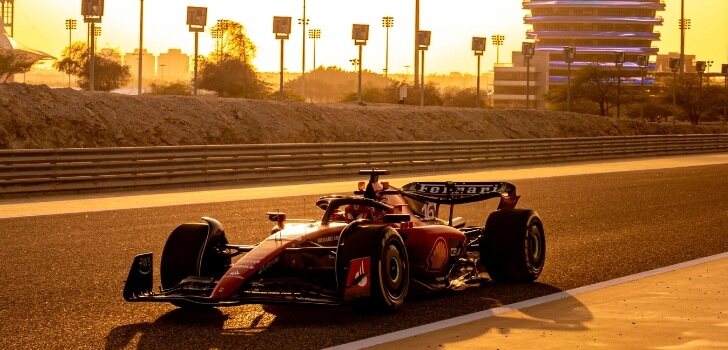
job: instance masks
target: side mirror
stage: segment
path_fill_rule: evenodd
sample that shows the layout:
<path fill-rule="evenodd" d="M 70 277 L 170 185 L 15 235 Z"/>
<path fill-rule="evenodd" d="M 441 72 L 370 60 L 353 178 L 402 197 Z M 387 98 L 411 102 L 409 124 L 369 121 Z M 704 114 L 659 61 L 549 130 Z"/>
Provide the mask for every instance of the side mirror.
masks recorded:
<path fill-rule="evenodd" d="M 278 226 L 279 229 L 282 229 L 284 227 L 284 223 L 286 219 L 286 214 L 281 212 L 269 212 L 267 213 L 269 221 L 276 222 Z"/>

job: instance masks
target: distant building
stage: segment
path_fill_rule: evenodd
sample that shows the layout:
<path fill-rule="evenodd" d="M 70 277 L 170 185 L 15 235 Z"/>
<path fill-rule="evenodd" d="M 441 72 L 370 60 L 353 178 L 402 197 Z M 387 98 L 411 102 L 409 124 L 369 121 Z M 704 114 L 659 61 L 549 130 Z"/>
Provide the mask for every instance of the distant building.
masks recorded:
<path fill-rule="evenodd" d="M 669 65 L 669 60 L 672 58 L 680 59 L 680 52 L 670 52 L 666 54 L 658 54 L 656 59 L 655 66 L 655 71 L 663 73 L 664 72 L 671 72 Z M 684 72 L 691 73 L 695 73 L 695 61 L 696 55 L 687 55 L 687 54 L 683 56 L 685 60 L 684 67 Z"/>
<path fill-rule="evenodd" d="M 162 53 L 158 56 L 157 63 L 157 73 L 156 75 L 159 80 L 170 81 L 187 81 L 191 79 L 190 60 L 190 56 L 184 53 L 179 49 L 169 49 L 167 53 Z"/>
<path fill-rule="evenodd" d="M 530 108 L 542 109 L 546 108 L 543 96 L 548 92 L 549 80 L 549 67 L 548 54 L 544 52 L 538 52 L 530 59 L 530 67 L 527 68 L 523 56 L 520 52 L 512 52 L 512 65 L 499 64 L 494 67 L 493 95 L 492 96 L 494 108 L 526 108 L 526 97 L 527 83 L 526 78 L 528 70 L 528 88 L 529 104 Z"/>
<path fill-rule="evenodd" d="M 142 52 L 142 77 L 144 81 L 148 81 L 152 80 L 155 76 L 155 67 L 156 65 L 155 56 L 149 53 L 145 48 Z M 138 64 L 139 50 L 135 49 L 133 53 L 128 53 L 124 55 L 123 65 L 129 65 L 134 82 L 138 77 Z"/>
<path fill-rule="evenodd" d="M 567 67 L 562 55 L 564 46 L 572 46 L 576 48 L 576 55 L 572 67 L 572 71 L 591 64 L 597 64 L 604 67 L 615 67 L 615 54 L 621 52 L 625 53 L 625 61 L 623 65 L 624 82 L 640 84 L 640 68 L 638 64 L 638 56 L 649 56 L 657 55 L 658 49 L 652 46 L 652 42 L 660 40 L 660 33 L 654 31 L 654 26 L 663 24 L 663 18 L 656 16 L 657 12 L 665 9 L 664 0 L 524 0 L 522 7 L 532 13 L 523 18 L 525 23 L 533 26 L 533 30 L 529 31 L 526 35 L 537 39 L 536 51 L 549 54 L 548 76 L 549 85 L 558 85 L 566 83 Z M 650 63 L 647 69 L 654 69 L 655 63 Z"/>

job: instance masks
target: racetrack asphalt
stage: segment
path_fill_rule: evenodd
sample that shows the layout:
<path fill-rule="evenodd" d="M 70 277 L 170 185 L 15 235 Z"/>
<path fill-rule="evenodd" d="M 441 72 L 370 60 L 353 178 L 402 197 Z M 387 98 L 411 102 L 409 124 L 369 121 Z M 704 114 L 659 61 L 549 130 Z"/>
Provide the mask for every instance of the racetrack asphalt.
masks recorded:
<path fill-rule="evenodd" d="M 544 219 L 547 235 L 547 259 L 545 271 L 537 283 L 517 285 L 489 284 L 456 292 L 409 298 L 404 307 L 395 314 L 358 314 L 346 307 L 272 306 L 249 305 L 202 312 L 183 311 L 166 304 L 130 304 L 123 301 L 121 291 L 132 257 L 139 252 L 154 251 L 157 265 L 167 235 L 178 224 L 197 220 L 201 216 L 212 216 L 222 221 L 233 243 L 253 243 L 265 237 L 271 226 L 264 214 L 278 208 L 293 217 L 313 217 L 320 214 L 314 204 L 315 195 L 271 199 L 1 219 L 0 227 L 0 348 L 26 349 L 49 348 L 158 348 L 165 349 L 194 348 L 299 349 L 331 346 L 499 306 L 728 251 L 728 165 L 707 166 L 514 180 L 522 197 L 519 207 L 536 209 Z M 472 204 L 455 211 L 474 224 L 481 224 L 492 204 Z M 591 318 L 588 308 L 579 313 L 569 326 L 578 326 Z"/>

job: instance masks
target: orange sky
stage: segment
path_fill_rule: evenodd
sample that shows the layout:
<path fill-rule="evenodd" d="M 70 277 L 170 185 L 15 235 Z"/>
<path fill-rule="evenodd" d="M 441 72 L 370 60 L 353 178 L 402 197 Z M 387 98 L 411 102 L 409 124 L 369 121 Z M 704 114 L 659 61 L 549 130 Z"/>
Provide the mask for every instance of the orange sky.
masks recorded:
<path fill-rule="evenodd" d="M 382 15 L 395 17 L 395 25 L 390 31 L 390 72 L 405 72 L 405 66 L 412 66 L 413 54 L 414 0 L 307 0 L 307 16 L 310 20 L 309 28 L 321 28 L 322 37 L 317 44 L 317 65 L 351 67 L 349 59 L 356 57 L 357 51 L 351 40 L 351 27 L 353 23 L 370 24 L 370 40 L 364 49 L 363 68 L 381 72 L 385 58 L 385 30 L 381 26 Z M 501 62 L 509 62 L 511 50 L 519 50 L 526 28 L 522 19 L 524 13 L 519 0 L 457 0 L 447 1 L 421 0 L 421 30 L 432 30 L 432 45 L 426 55 L 428 73 L 475 72 L 475 59 L 470 49 L 471 36 L 488 36 L 488 47 L 482 64 L 490 68 L 495 61 L 495 48 L 489 44 L 491 34 L 504 34 L 507 38 L 501 50 Z M 303 0 L 252 1 L 248 0 L 193 0 L 186 2 L 171 0 L 145 0 L 145 48 L 155 54 L 177 47 L 188 53 L 193 51 L 193 37 L 185 25 L 185 13 L 187 5 L 208 7 L 208 24 L 222 18 L 241 22 L 258 48 L 258 56 L 254 63 L 260 71 L 278 71 L 279 45 L 271 33 L 273 16 L 292 16 L 294 23 L 301 17 Z M 68 43 L 68 32 L 64 30 L 64 19 L 71 18 L 79 19 L 79 29 L 73 32 L 74 39 L 85 40 L 86 32 L 80 13 L 80 0 L 16 0 L 15 38 L 25 45 L 57 56 Z M 721 63 L 728 63 L 728 0 L 686 0 L 686 17 L 692 19 L 692 28 L 687 35 L 686 53 L 695 54 L 699 60 L 712 60 L 716 63 L 711 70 L 718 71 Z M 107 0 L 99 45 L 130 51 L 138 46 L 139 24 L 139 0 Z M 679 50 L 679 0 L 666 0 L 667 10 L 661 14 L 665 19 L 665 24 L 656 28 L 662 35 L 662 41 L 656 43 L 662 53 Z M 286 43 L 286 70 L 301 71 L 301 26 L 295 24 L 290 39 Z M 207 54 L 215 47 L 209 33 L 201 34 L 201 54 Z M 312 69 L 313 43 L 307 39 L 307 70 Z"/>

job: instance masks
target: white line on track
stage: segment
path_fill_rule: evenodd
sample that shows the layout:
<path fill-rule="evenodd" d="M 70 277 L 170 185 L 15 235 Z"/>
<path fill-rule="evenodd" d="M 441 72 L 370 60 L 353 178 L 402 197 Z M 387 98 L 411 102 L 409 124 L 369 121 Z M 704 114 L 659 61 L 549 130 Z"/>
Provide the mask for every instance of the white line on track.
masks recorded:
<path fill-rule="evenodd" d="M 331 347 L 324 350 L 346 350 L 366 348 L 448 328 L 483 319 L 551 302 L 610 287 L 678 270 L 721 259 L 728 258 L 728 252 L 705 257 L 643 272 L 606 281 L 565 291 L 486 310 L 460 316 L 415 327 L 356 341 Z"/>

